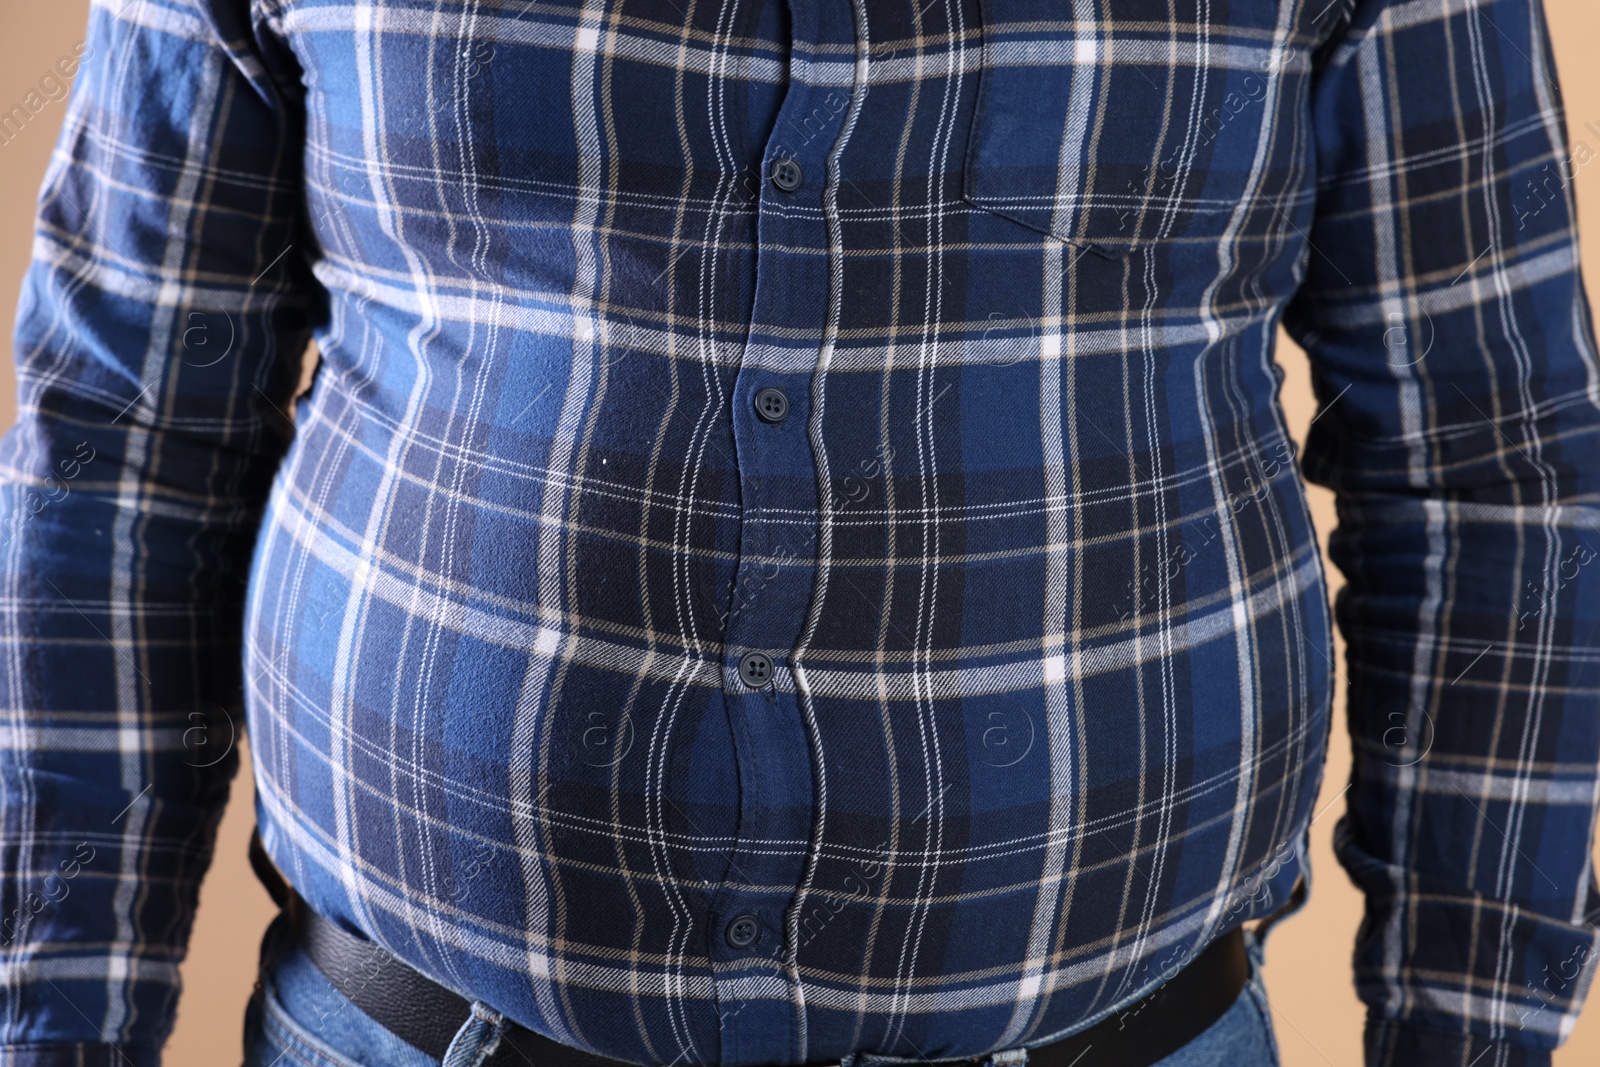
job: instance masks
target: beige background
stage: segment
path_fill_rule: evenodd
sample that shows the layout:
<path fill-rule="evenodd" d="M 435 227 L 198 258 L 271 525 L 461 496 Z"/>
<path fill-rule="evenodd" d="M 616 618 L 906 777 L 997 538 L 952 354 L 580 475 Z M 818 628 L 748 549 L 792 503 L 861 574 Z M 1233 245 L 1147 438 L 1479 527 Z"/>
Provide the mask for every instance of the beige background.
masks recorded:
<path fill-rule="evenodd" d="M 1304 911 L 1272 932 L 1265 978 L 1285 1067 L 1360 1067 L 1361 1008 L 1353 993 L 1349 968 L 1352 939 L 1361 915 L 1361 900 L 1330 851 L 1331 830 L 1344 806 L 1340 797 L 1350 769 L 1340 683 L 1331 754 L 1312 832 L 1314 889 Z M 242 1011 L 252 985 L 260 935 L 272 913 L 269 899 L 250 873 L 245 848 L 254 816 L 247 760 L 221 830 L 217 859 L 203 889 L 190 955 L 182 970 L 186 991 L 166 1059 L 170 1067 L 236 1067 L 240 1060 Z M 30 255 L 33 205 L 64 109 L 60 102 L 51 102 L 11 143 L 0 146 L 0 318 L 8 351 L 16 297 Z M 81 1 L 59 5 L 0 0 L 0 102 L 21 101 L 47 66 L 81 38 L 87 8 Z M 1591 52 L 1600 35 L 1600 7 L 1591 0 L 1546 0 L 1572 139 L 1593 142 L 1593 135 L 1579 134 L 1585 122 L 1600 122 L 1600 71 Z M 1600 285 L 1600 181 L 1596 168 L 1578 168 L 1576 181 L 1586 273 L 1592 287 Z M 1291 429 L 1299 441 L 1314 412 L 1302 353 L 1284 337 L 1278 358 L 1288 374 L 1282 399 Z M 1557 1067 L 1600 1064 L 1600 1008 L 1591 1008 L 1555 1059 Z M 1315 521 L 1324 542 L 1335 521 L 1330 493 L 1314 485 L 1310 490 Z M 10 357 L 0 360 L 0 425 L 9 425 L 15 416 Z M 1330 563 L 1327 570 L 1334 591 L 1342 580 Z M 1342 672 L 1343 642 L 1336 657 Z"/>

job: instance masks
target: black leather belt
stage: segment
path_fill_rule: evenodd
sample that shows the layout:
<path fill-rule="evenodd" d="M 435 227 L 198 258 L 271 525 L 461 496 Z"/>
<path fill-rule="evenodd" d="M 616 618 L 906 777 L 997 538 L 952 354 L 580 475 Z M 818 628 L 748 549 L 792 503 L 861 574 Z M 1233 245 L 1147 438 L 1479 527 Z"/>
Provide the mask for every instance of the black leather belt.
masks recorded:
<path fill-rule="evenodd" d="M 287 915 L 302 948 L 332 985 L 367 1015 L 427 1055 L 441 1060 L 455 1034 L 471 1014 L 469 1001 L 418 972 L 371 941 L 347 931 L 313 911 L 283 879 L 263 850 L 258 836 L 251 837 L 250 859 L 258 876 Z M 1184 967 L 1146 997 L 1085 1030 L 1028 1051 L 1028 1067 L 1148 1067 L 1199 1036 L 1230 1008 L 1248 980 L 1251 966 L 1240 928 L 1236 927 L 1217 938 Z M 638 1065 L 571 1048 L 510 1021 L 497 1049 L 484 1063 L 498 1067 L 529 1064 L 539 1067 L 634 1067 Z M 1303 879 L 1288 904 L 1261 922 L 1258 933 L 1304 897 Z M 929 1061 L 953 1064 L 979 1063 L 982 1056 L 963 1060 Z"/>

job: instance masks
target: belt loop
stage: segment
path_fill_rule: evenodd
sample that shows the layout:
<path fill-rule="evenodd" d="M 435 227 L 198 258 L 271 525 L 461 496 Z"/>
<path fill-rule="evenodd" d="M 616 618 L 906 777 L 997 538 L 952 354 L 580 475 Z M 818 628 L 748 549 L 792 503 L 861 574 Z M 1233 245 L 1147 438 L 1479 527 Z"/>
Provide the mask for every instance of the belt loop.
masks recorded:
<path fill-rule="evenodd" d="M 441 1060 L 441 1067 L 481 1067 L 498 1048 L 505 1029 L 505 1019 L 502 1014 L 482 1002 L 474 1001 L 471 1006 L 471 1014 L 455 1035 Z"/>

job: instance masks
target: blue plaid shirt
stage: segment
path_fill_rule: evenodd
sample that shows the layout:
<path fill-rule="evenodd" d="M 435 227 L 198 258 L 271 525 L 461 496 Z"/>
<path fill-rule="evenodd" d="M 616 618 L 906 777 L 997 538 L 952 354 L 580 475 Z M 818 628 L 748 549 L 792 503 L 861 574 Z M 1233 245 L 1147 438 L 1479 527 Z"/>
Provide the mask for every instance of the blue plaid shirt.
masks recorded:
<path fill-rule="evenodd" d="M 265 848 L 311 905 L 445 984 L 565 1044 L 652 1066 L 829 1063 L 854 1050 L 936 1059 L 1039 1045 L 1127 1008 L 1227 928 L 1281 910 L 1301 876 L 1329 738 L 1335 616 L 1345 638 L 1353 765 L 1335 848 L 1367 902 L 1353 957 L 1370 1065 L 1542 1065 L 1572 1026 L 1594 972 L 1600 895 L 1589 860 L 1600 774 L 1600 367 L 1577 259 L 1571 177 L 1595 152 L 1567 136 L 1539 0 L 506 0 L 96 0 L 39 208 L 15 329 L 21 418 L 2 444 L 0 1065 L 154 1064 L 173 1020 L 180 960 L 246 722 Z M 1320 412 L 1297 455 L 1276 399 L 1279 324 L 1308 349 Z M 1338 493 L 1331 554 L 1348 581 L 1331 612 L 1301 475 Z M 297 397 L 308 338 L 322 361 Z"/>

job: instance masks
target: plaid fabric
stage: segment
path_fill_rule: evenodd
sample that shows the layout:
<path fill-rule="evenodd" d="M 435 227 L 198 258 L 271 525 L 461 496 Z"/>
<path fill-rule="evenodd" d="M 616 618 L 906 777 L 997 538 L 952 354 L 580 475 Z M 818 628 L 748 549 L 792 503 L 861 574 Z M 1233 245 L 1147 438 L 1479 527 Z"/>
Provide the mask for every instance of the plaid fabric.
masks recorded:
<path fill-rule="evenodd" d="M 1600 368 L 1577 262 L 1570 178 L 1594 153 L 1567 139 L 1539 0 L 930 0 L 516 0 L 512 2 L 95 0 L 16 317 L 21 419 L 3 442 L 3 977 L 0 1064 L 153 1063 L 170 1026 L 195 899 L 247 716 L 265 847 L 310 903 L 442 982 L 564 1043 L 646 1065 L 826 1064 L 858 1051 L 929 1060 L 1036 1046 L 1125 1009 L 1227 928 L 1280 909 L 1300 877 L 1329 739 L 1333 620 L 1300 475 L 1337 490 L 1354 771 L 1335 842 L 1369 903 L 1353 954 L 1371 1065 L 1541 1064 L 1570 1029 L 1592 978 L 1600 891 L 1588 862 L 1600 782 Z M 1309 349 L 1321 411 L 1300 456 L 1285 432 L 1271 352 L 1281 322 Z M 322 354 L 309 395 L 293 398 L 308 335 Z M 761 388 L 784 391 L 786 419 L 757 416 Z M 798 164 L 797 189 L 765 180 L 778 159 Z M 771 676 L 747 685 L 739 663 L 765 653 Z"/>

